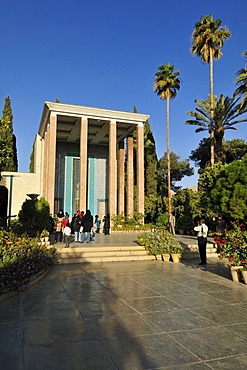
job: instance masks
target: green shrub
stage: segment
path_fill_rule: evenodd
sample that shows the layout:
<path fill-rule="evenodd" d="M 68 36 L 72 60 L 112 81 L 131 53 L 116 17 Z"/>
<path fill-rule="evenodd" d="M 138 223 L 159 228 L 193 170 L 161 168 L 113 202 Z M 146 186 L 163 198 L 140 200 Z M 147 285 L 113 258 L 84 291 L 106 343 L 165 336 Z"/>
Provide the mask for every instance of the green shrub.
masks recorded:
<path fill-rule="evenodd" d="M 167 228 L 169 219 L 169 217 L 167 213 L 163 213 L 165 214 L 160 214 L 157 219 L 156 223 L 157 227 L 160 227 Z"/>
<path fill-rule="evenodd" d="M 162 229 L 153 230 L 155 231 L 140 234 L 138 235 L 138 239 L 139 243 L 147 248 L 150 254 L 154 255 L 158 255 L 168 253 L 181 253 L 183 252 L 183 248 L 177 241 L 174 235 L 169 232 L 169 231 Z"/>
<path fill-rule="evenodd" d="M 133 213 L 126 216 L 122 215 L 114 215 L 110 218 L 113 223 L 113 230 L 119 230 L 120 227 L 123 230 L 135 230 L 139 228 L 142 229 L 150 229 L 150 225 L 148 224 L 146 225 L 142 224 L 142 219 L 143 221 L 144 215 L 142 214 L 137 212 L 133 212 Z"/>
<path fill-rule="evenodd" d="M 45 246 L 40 245 L 39 239 L 35 238 L 19 237 L 10 232 L 4 231 L 0 231 L 0 274 L 1 278 L 0 283 L 0 294 L 4 293 L 10 290 L 23 290 L 30 278 L 48 267 L 48 265 L 53 264 L 57 259 L 55 247 L 49 249 Z"/>
<path fill-rule="evenodd" d="M 18 219 L 12 222 L 11 229 L 14 232 L 19 235 L 25 234 L 31 237 L 35 237 L 41 233 L 47 227 L 49 220 L 50 212 L 49 203 L 45 199 L 41 197 L 40 199 L 32 198 L 33 199 L 28 199 L 24 202 L 20 211 L 18 215 Z"/>

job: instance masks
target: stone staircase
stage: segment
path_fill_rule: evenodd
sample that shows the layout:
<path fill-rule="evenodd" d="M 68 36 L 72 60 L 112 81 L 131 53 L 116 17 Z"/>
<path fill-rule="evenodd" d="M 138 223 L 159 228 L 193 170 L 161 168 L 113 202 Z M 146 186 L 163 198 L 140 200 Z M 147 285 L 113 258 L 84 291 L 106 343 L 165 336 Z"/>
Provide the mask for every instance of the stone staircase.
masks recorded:
<path fill-rule="evenodd" d="M 155 260 L 155 257 L 148 254 L 144 247 L 138 244 L 136 234 L 132 233 L 126 234 L 122 233 L 112 234 L 109 236 L 105 236 L 102 234 L 96 236 L 94 241 L 89 244 L 82 244 L 74 242 L 71 243 L 69 248 L 65 248 L 65 243 L 56 243 L 55 246 L 57 250 L 59 263 L 63 264 L 104 262 L 117 261 L 138 261 Z M 197 242 L 197 238 L 192 236 L 184 236 L 176 235 L 176 238 L 180 244 L 185 248 L 181 260 L 199 259 L 199 256 Z M 213 239 L 208 238 L 207 251 L 207 258 L 218 258 L 214 244 Z"/>
<path fill-rule="evenodd" d="M 62 248 L 58 248 L 57 250 L 59 262 L 61 264 L 86 263 L 102 262 L 121 261 L 140 261 L 153 260 L 156 258 L 154 256 L 148 255 L 148 253 L 143 246 L 101 246 L 103 247 L 91 246 L 91 243 L 90 246 Z"/>
<path fill-rule="evenodd" d="M 192 259 L 195 258 L 199 258 L 199 254 L 198 247 L 197 243 L 189 242 L 185 242 L 179 241 L 180 243 L 184 248 L 184 252 L 182 258 L 182 260 Z M 213 242 L 209 242 L 208 241 L 206 250 L 207 258 L 218 258 L 218 256 L 216 252 L 215 244 Z"/>

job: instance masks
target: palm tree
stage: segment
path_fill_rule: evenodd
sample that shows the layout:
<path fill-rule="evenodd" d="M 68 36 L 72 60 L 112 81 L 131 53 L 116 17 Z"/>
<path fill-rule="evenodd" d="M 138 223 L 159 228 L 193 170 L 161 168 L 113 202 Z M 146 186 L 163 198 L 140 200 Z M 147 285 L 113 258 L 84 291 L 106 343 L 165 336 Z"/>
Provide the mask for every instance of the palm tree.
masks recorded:
<path fill-rule="evenodd" d="M 166 65 L 162 65 L 158 68 L 159 70 L 155 75 L 155 79 L 153 87 L 154 90 L 157 94 L 162 100 L 166 100 L 166 141 L 167 149 L 166 147 L 167 155 L 167 168 L 168 190 L 168 213 L 172 212 L 171 195 L 171 185 L 170 162 L 170 135 L 169 130 L 170 132 L 169 121 L 169 107 L 170 99 L 175 98 L 177 94 L 177 92 L 180 88 L 180 84 L 179 71 L 174 71 L 174 65 L 167 63 Z"/>
<path fill-rule="evenodd" d="M 213 15 L 209 15 L 201 17 L 200 21 L 195 23 L 195 27 L 192 36 L 192 44 L 191 51 L 193 55 L 199 56 L 204 63 L 209 63 L 210 67 L 210 123 L 211 121 L 210 130 L 210 138 L 211 142 L 210 151 L 210 158 L 211 168 L 214 164 L 214 132 L 213 128 L 214 110 L 213 106 L 214 102 L 213 87 L 213 59 L 219 60 L 222 54 L 221 49 L 222 49 L 224 40 L 229 39 L 231 35 L 230 31 L 225 27 L 221 27 L 221 20 L 219 19 L 213 20 Z"/>
<path fill-rule="evenodd" d="M 195 110 L 195 112 L 192 111 L 187 113 L 189 115 L 196 118 L 185 121 L 186 124 L 198 126 L 195 132 L 209 131 L 210 135 L 213 131 L 213 136 L 215 140 L 216 154 L 217 161 L 222 161 L 222 146 L 224 135 L 226 130 L 237 130 L 234 126 L 239 123 L 247 122 L 247 117 L 242 119 L 236 119 L 247 111 L 247 107 L 241 107 L 241 104 L 238 103 L 240 98 L 236 99 L 235 98 L 225 97 L 221 94 L 218 101 L 216 96 L 213 97 L 214 118 L 212 124 L 210 115 L 211 109 L 211 99 L 209 96 L 207 100 L 195 101 L 198 106 Z"/>
<path fill-rule="evenodd" d="M 247 104 L 247 60 L 245 66 L 245 67 L 241 69 L 237 72 L 236 85 L 238 85 L 238 86 L 234 93 L 234 96 L 241 95 L 239 96 L 243 96 L 243 98 L 241 103 L 241 107 L 242 107 Z M 244 57 L 247 58 L 247 52 L 246 50 L 243 54 Z"/>

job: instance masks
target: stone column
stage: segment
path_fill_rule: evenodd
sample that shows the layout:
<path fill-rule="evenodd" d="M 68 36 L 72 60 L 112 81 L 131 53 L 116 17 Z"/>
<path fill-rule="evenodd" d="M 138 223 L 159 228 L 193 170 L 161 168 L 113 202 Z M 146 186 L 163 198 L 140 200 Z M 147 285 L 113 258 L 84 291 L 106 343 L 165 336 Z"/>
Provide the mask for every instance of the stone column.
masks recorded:
<path fill-rule="evenodd" d="M 139 123 L 137 127 L 137 209 L 138 213 L 140 213 L 144 214 L 144 132 L 143 123 Z M 143 221 L 144 223 L 144 218 Z"/>
<path fill-rule="evenodd" d="M 42 196 L 47 200 L 47 182 L 48 164 L 48 155 L 49 145 L 48 147 L 49 136 L 47 132 L 49 125 L 48 123 L 47 129 L 44 135 L 44 156 L 43 173 L 43 189 Z"/>
<path fill-rule="evenodd" d="M 127 210 L 126 208 L 127 215 L 133 214 L 134 208 L 133 200 L 134 196 L 133 188 L 134 182 L 134 177 L 133 170 L 134 172 L 133 165 L 133 136 L 128 136 L 127 139 Z"/>
<path fill-rule="evenodd" d="M 125 180 L 124 161 L 124 157 L 125 153 L 124 148 L 124 141 L 121 141 L 119 144 L 118 155 L 118 214 L 121 215 L 121 214 L 124 215 L 124 198 Z"/>
<path fill-rule="evenodd" d="M 116 205 L 117 205 L 117 170 L 116 151 L 116 146 L 117 140 L 116 142 L 117 127 L 116 120 L 111 120 L 109 124 L 109 212 L 111 216 L 117 213 Z"/>
<path fill-rule="evenodd" d="M 54 207 L 55 185 L 55 176 L 56 154 L 56 143 L 57 121 L 57 116 L 55 113 L 51 113 L 50 118 L 50 124 L 48 128 L 47 140 L 48 148 L 48 160 L 47 187 L 47 199 L 50 205 L 50 212 L 54 214 Z"/>
<path fill-rule="evenodd" d="M 79 201 L 81 211 L 86 211 L 87 205 L 87 158 L 88 137 L 88 119 L 84 117 L 81 118 L 80 133 L 80 188 L 79 192 L 80 202 Z"/>

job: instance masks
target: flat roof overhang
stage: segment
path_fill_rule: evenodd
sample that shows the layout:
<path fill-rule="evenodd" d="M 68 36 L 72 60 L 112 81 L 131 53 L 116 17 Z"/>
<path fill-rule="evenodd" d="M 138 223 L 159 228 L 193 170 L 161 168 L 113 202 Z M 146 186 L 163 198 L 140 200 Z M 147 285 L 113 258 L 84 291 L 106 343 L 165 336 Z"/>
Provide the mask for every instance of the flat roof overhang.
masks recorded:
<path fill-rule="evenodd" d="M 80 126 L 81 118 L 86 117 L 88 120 L 88 144 L 103 145 L 109 145 L 109 122 L 115 120 L 117 124 L 117 142 L 124 140 L 129 135 L 133 134 L 138 124 L 145 123 L 150 116 L 146 114 L 133 113 L 127 112 L 104 109 L 73 105 L 49 102 L 45 102 L 38 132 L 41 137 L 44 137 L 50 119 L 50 115 L 53 113 L 57 115 L 57 141 L 64 142 L 71 142 L 75 143 L 80 141 Z"/>

